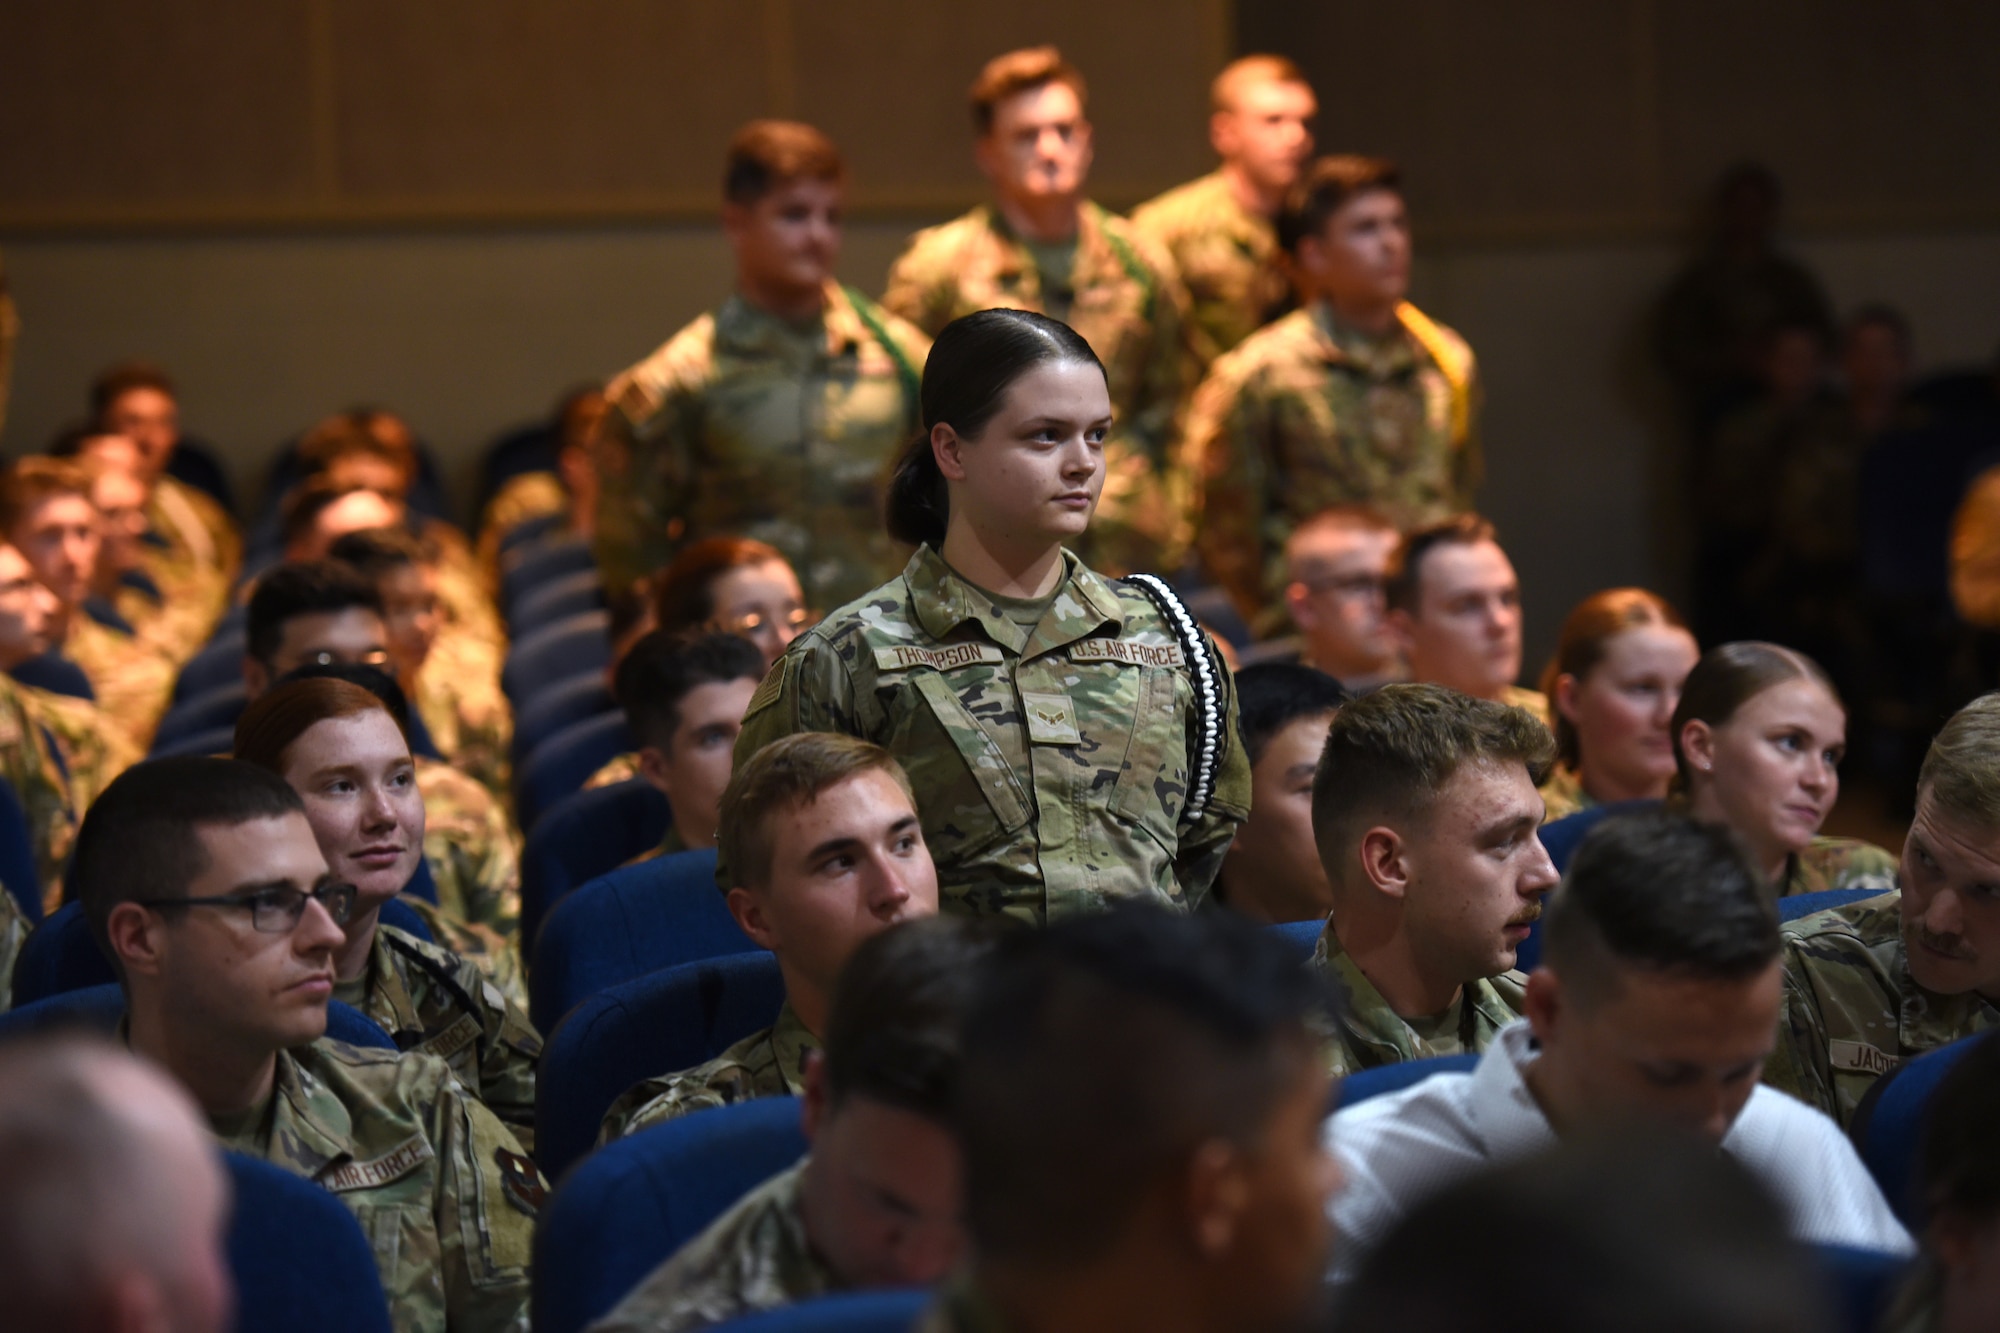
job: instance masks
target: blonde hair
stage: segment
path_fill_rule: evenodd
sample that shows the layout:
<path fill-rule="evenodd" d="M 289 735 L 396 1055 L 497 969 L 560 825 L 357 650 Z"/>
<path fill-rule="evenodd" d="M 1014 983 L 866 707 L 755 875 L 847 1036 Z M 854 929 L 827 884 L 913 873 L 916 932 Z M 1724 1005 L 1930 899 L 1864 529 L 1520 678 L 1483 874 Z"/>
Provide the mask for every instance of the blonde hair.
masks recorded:
<path fill-rule="evenodd" d="M 2000 692 L 1986 694 L 1959 710 L 1940 731 L 1928 749 L 1919 774 L 1918 792 L 1927 792 L 1942 810 L 1984 828 L 2000 828 Z"/>
<path fill-rule="evenodd" d="M 764 746 L 736 768 L 721 798 L 718 843 L 720 855 L 738 886 L 760 889 L 769 883 L 773 865 L 773 841 L 768 826 L 774 814 L 812 803 L 820 794 L 859 774 L 877 770 L 887 773 L 915 806 L 913 789 L 901 765 L 888 751 L 871 742 L 842 733 L 802 732 L 783 737 Z"/>
<path fill-rule="evenodd" d="M 1294 61 L 1279 55 L 1261 53 L 1243 56 L 1233 61 L 1219 72 L 1211 83 L 1210 96 L 1212 111 L 1219 113 L 1233 111 L 1244 87 L 1258 84 L 1296 84 L 1309 87 L 1308 80 Z"/>

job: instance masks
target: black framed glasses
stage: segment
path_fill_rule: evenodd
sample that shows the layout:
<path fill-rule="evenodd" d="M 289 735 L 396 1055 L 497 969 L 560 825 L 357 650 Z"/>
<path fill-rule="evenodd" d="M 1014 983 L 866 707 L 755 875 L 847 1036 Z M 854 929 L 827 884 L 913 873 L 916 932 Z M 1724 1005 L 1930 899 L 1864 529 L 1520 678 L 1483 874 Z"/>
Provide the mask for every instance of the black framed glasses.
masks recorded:
<path fill-rule="evenodd" d="M 134 900 L 139 905 L 157 910 L 192 907 L 211 907 L 249 910 L 254 930 L 264 933 L 280 934 L 295 930 L 302 918 L 308 901 L 318 901 L 336 924 L 345 926 L 351 917 L 358 891 L 352 883 L 334 882 L 321 885 L 309 893 L 290 886 L 274 886 L 246 894 L 164 899 Z"/>

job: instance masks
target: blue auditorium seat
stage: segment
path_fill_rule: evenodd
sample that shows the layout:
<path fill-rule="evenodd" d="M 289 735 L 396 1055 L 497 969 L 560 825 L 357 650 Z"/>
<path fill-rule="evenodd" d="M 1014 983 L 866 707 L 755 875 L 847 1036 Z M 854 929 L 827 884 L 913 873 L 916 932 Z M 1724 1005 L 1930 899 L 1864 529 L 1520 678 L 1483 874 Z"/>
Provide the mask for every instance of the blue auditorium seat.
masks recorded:
<path fill-rule="evenodd" d="M 521 828 L 532 829 L 543 812 L 584 788 L 584 784 L 602 767 L 620 755 L 637 750 L 637 743 L 621 709 L 571 724 L 544 740 L 516 770 L 514 785 L 516 817 Z"/>
<path fill-rule="evenodd" d="M 1883 895 L 1886 890 L 1870 889 L 1840 889 L 1787 896 L 1777 900 L 1776 911 L 1780 922 L 1793 921 L 1816 912 Z"/>
<path fill-rule="evenodd" d="M 503 562 L 510 556 L 546 542 L 558 540 L 568 518 L 567 514 L 544 514 L 523 521 L 503 535 L 500 540 L 499 547 Z"/>
<path fill-rule="evenodd" d="M 1930 1101 L 1940 1084 L 1975 1043 L 1996 1038 L 1990 1031 L 1967 1037 L 1916 1057 L 1884 1074 L 1864 1096 L 1849 1126 L 1849 1136 L 1893 1211 L 1913 1234 L 1920 1234 L 1926 1220 L 1917 1184 L 1921 1136 Z"/>
<path fill-rule="evenodd" d="M 517 706 L 525 706 L 544 689 L 575 676 L 592 671 L 604 671 L 610 664 L 609 613 L 601 610 L 580 613 L 546 625 L 514 642 L 502 667 L 503 690 Z"/>
<path fill-rule="evenodd" d="M 292 1333 L 391 1333 L 392 1323 L 373 1248 L 354 1214 L 323 1187 L 268 1162 L 236 1152 L 222 1154 L 234 1189 L 226 1249 L 236 1289 L 237 1328 L 246 1333 L 277 1329 Z"/>
<path fill-rule="evenodd" d="M 593 670 L 546 687 L 516 712 L 511 752 L 514 763 L 519 766 L 540 743 L 569 725 L 616 710 L 617 706 L 603 672 Z"/>
<path fill-rule="evenodd" d="M 923 1289 L 894 1289 L 836 1293 L 731 1321 L 725 1327 L 732 1333 L 909 1333 L 933 1299 L 933 1293 Z"/>
<path fill-rule="evenodd" d="M 57 695 L 93 701 L 96 696 L 88 678 L 77 663 L 53 649 L 8 670 L 8 675 L 22 684 Z"/>
<path fill-rule="evenodd" d="M 553 906 L 533 940 L 530 975 L 530 1016 L 539 1031 L 549 1032 L 571 1008 L 586 997 L 653 972 L 714 957 L 760 951 L 736 923 L 714 878 L 716 851 L 703 848 L 624 867 L 585 884 Z"/>
<path fill-rule="evenodd" d="M 508 619 L 509 633 L 517 637 L 523 637 L 544 626 L 574 615 L 601 609 L 606 605 L 600 574 L 594 568 L 551 579 L 524 593 L 514 606 Z"/>
<path fill-rule="evenodd" d="M 532 1273 L 532 1321 L 537 1333 L 575 1333 L 607 1312 L 659 1264 L 759 1184 L 795 1163 L 809 1147 L 800 1128 L 801 1101 L 787 1097 L 750 1100 L 685 1116 L 608 1145 L 579 1164 L 543 1207 L 536 1233 Z"/>
<path fill-rule="evenodd" d="M 122 988 L 113 982 L 67 991 L 18 1006 L 0 1015 L 0 1039 L 69 1027 L 82 1027 L 107 1033 L 115 1032 L 126 1010 Z M 397 1049 L 386 1031 L 361 1012 L 339 1001 L 329 1001 L 327 1037 L 357 1046 L 389 1050 Z"/>
<path fill-rule="evenodd" d="M 0 777 L 0 885 L 13 896 L 23 915 L 31 923 L 39 923 L 43 919 L 42 890 L 39 870 L 35 862 L 33 837 L 18 793 L 9 780 Z"/>
<path fill-rule="evenodd" d="M 1296 949 L 1302 962 L 1310 960 L 1325 925 L 1324 920 L 1311 920 L 1302 922 L 1293 922 L 1273 924 L 1267 929 L 1281 936 Z"/>
<path fill-rule="evenodd" d="M 550 805 L 528 834 L 522 856 L 522 895 L 520 934 L 524 949 L 530 948 L 543 918 L 554 904 L 579 885 L 611 872 L 636 856 L 662 843 L 672 819 L 665 796 L 644 780 L 634 779 L 574 793 Z"/>
<path fill-rule="evenodd" d="M 161 719 L 152 741 L 153 752 L 159 753 L 196 734 L 210 732 L 224 727 L 233 728 L 247 704 L 247 689 L 240 678 L 174 704 Z"/>
<path fill-rule="evenodd" d="M 526 594 L 554 579 L 596 568 L 590 543 L 573 535 L 553 535 L 540 542 L 515 548 L 503 556 L 500 604 L 503 615 L 509 617 Z"/>
<path fill-rule="evenodd" d="M 242 678 L 242 663 L 247 643 L 246 631 L 221 631 L 183 666 L 172 691 L 171 702 L 176 705 L 214 689 Z"/>
<path fill-rule="evenodd" d="M 775 1022 L 785 996 L 776 957 L 760 952 L 719 958 L 654 973 L 587 998 L 561 1021 L 547 1039 L 537 1077 L 536 1157 L 548 1179 L 559 1180 L 567 1168 L 590 1150 L 605 1112 L 618 1097 L 641 1080 L 690 1068 L 715 1057 L 730 1045 Z"/>
<path fill-rule="evenodd" d="M 1831 1302 L 1842 1333 L 1878 1333 L 1891 1304 L 1911 1272 L 1912 1261 L 1902 1256 L 1842 1246 L 1822 1245 L 1810 1246 L 1810 1257 L 1837 1298 Z"/>
<path fill-rule="evenodd" d="M 202 757 L 229 754 L 233 748 L 234 738 L 234 723 L 188 734 L 167 744 L 156 743 L 146 757 L 152 759 L 186 756 Z"/>
<path fill-rule="evenodd" d="M 1335 1108 L 1344 1109 L 1375 1097 L 1405 1089 L 1439 1073 L 1470 1073 L 1476 1065 L 1479 1057 L 1471 1052 L 1384 1065 L 1350 1074 L 1339 1083 Z"/>
<path fill-rule="evenodd" d="M 1566 874 L 1571 860 L 1586 835 L 1604 819 L 1613 815 L 1657 808 L 1661 802 L 1649 800 L 1635 800 L 1591 807 L 1544 825 L 1539 832 L 1541 840 L 1559 874 Z M 1539 961 L 1542 925 L 1539 919 L 1530 928 L 1529 936 L 1517 947 L 1516 967 L 1523 972 L 1531 972 Z"/>

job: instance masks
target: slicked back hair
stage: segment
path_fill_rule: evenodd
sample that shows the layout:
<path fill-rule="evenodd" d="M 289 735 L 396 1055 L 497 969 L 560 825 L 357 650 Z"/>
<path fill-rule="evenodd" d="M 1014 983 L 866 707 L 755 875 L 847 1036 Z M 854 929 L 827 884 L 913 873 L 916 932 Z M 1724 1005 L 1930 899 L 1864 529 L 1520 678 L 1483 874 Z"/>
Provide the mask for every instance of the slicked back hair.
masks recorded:
<path fill-rule="evenodd" d="M 1986 830 L 2000 828 L 2000 693 L 1989 693 L 1966 705 L 1947 722 L 1931 743 L 1919 774 L 1918 792 L 1927 793 L 1937 808 L 1961 822 Z"/>
<path fill-rule="evenodd" d="M 1615 992 L 1621 971 L 1640 970 L 1717 982 L 1743 982 L 1764 972 L 1778 958 L 1781 945 L 1778 921 L 1764 889 L 1733 832 L 1676 811 L 1659 810 L 1608 817 L 1586 836 L 1546 910 L 1542 959 L 1579 1003 L 1591 1004 Z"/>
<path fill-rule="evenodd" d="M 1680 788 L 1685 789 L 1692 776 L 1680 739 L 1688 722 L 1700 720 L 1715 728 L 1725 726 L 1743 704 L 1772 687 L 1796 679 L 1816 681 L 1839 703 L 1838 691 L 1824 669 L 1809 656 L 1781 645 L 1758 641 L 1738 641 L 1719 645 L 1706 651 L 1687 677 L 1670 726 Z"/>
<path fill-rule="evenodd" d="M 108 939 L 107 922 L 113 909 L 123 902 L 186 897 L 191 883 L 205 871 L 210 861 L 199 830 L 204 826 L 228 827 L 305 812 L 301 797 L 280 776 L 231 758 L 171 757 L 142 762 L 125 771 L 102 792 L 86 814 L 76 840 L 70 878 L 94 939 L 124 978 Z"/>
<path fill-rule="evenodd" d="M 1277 1106 L 1318 1058 L 1312 1025 L 1330 1020 L 1335 1002 L 1320 973 L 1300 967 L 1271 933 L 1229 913 L 1176 914 L 1149 903 L 1127 902 L 1103 913 L 1004 938 L 975 995 L 964 1029 L 957 1123 L 965 1159 L 969 1226 L 979 1251 L 999 1261 L 1060 1271 L 1086 1264 L 1115 1245 L 1147 1194 L 1203 1144 L 1220 1139 L 1254 1149 Z"/>
<path fill-rule="evenodd" d="M 1406 533 L 1393 555 L 1385 581 L 1385 598 L 1387 607 L 1414 615 L 1420 611 L 1423 565 L 1430 554 L 1441 546 L 1497 543 L 1497 532 L 1491 522 L 1476 514 L 1461 514 Z"/>
<path fill-rule="evenodd" d="M 915 806 L 915 797 L 907 775 L 892 754 L 874 743 L 840 733 L 803 732 L 772 741 L 736 767 L 721 799 L 718 839 L 719 852 L 739 886 L 758 890 L 769 883 L 775 850 L 769 822 L 777 813 L 811 803 L 823 792 L 859 774 L 878 770 L 888 774 Z"/>
<path fill-rule="evenodd" d="M 843 160 L 833 141 L 816 127 L 800 122 L 777 119 L 758 119 L 745 124 L 732 136 L 726 152 L 723 188 L 725 202 L 748 208 L 781 187 L 803 179 L 839 183 L 846 175 Z"/>
<path fill-rule="evenodd" d="M 617 664 L 613 691 L 640 745 L 668 751 L 681 722 L 680 704 L 699 685 L 744 679 L 760 680 L 765 671 L 762 651 L 748 639 L 731 633 L 675 634 L 656 629 L 639 638 Z"/>
<path fill-rule="evenodd" d="M 1210 84 L 1211 112 L 1223 113 L 1236 109 L 1236 101 L 1245 87 L 1260 84 L 1295 84 L 1310 88 L 1309 82 L 1297 64 L 1286 56 L 1264 53 L 1243 55 L 1232 61 L 1219 72 Z"/>
<path fill-rule="evenodd" d="M 992 132 L 999 105 L 1010 97 L 1054 83 L 1065 84 L 1075 93 L 1080 108 L 1087 116 L 1088 102 L 1087 86 L 1081 72 L 1051 44 L 1007 52 L 987 62 L 968 91 L 968 100 L 976 133 L 982 137 Z"/>
<path fill-rule="evenodd" d="M 890 1105 L 949 1127 L 959 1082 L 959 1036 L 980 970 L 999 937 L 992 923 L 958 916 L 934 916 L 901 922 L 863 942 L 843 966 L 831 1001 L 825 1039 L 826 1072 L 831 1100 L 836 1108 L 855 1096 Z"/>
<path fill-rule="evenodd" d="M 1432 802 L 1462 767 L 1474 763 L 1522 765 L 1536 786 L 1544 780 L 1553 758 L 1554 743 L 1546 727 L 1523 710 L 1426 682 L 1390 684 L 1347 703 L 1334 718 L 1313 784 L 1312 821 L 1320 858 L 1337 890 L 1353 847 L 1367 828 L 1380 824 L 1402 825 L 1427 817 Z"/>

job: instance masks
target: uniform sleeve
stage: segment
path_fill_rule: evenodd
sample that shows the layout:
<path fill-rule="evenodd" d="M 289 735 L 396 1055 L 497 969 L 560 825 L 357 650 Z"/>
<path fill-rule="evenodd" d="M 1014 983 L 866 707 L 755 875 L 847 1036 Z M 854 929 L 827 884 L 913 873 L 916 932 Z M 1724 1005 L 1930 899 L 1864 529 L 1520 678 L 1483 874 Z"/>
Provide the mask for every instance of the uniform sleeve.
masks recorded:
<path fill-rule="evenodd" d="M 699 395 L 681 374 L 649 392 L 630 374 L 614 382 L 597 457 L 601 485 L 593 546 L 609 592 L 626 592 L 643 577 L 667 565 L 683 539 L 692 467 L 699 431 Z"/>
<path fill-rule="evenodd" d="M 1804 970 L 1800 951 L 1794 943 L 1786 943 L 1783 998 L 1776 1046 L 1763 1074 L 1762 1082 L 1838 1119 L 1840 1114 L 1828 1057 L 1824 1021 Z"/>
<path fill-rule="evenodd" d="M 12 990 L 12 976 L 19 953 L 28 933 L 28 923 L 12 892 L 0 886 L 0 1012 L 10 1007 Z M 35 890 L 24 885 L 23 892 Z"/>
<path fill-rule="evenodd" d="M 931 248 L 923 245 L 924 233 L 918 233 L 891 266 L 880 305 L 920 330 L 929 338 L 933 338 L 953 318 L 949 283 L 941 280 L 937 263 L 927 255 Z"/>
<path fill-rule="evenodd" d="M 529 1267 L 536 1216 L 546 1196 L 546 1183 L 515 1137 L 487 1108 L 451 1084 L 441 1094 L 434 1113 L 439 1121 L 432 1136 L 442 1160 L 438 1196 L 434 1203 L 436 1230 L 440 1240 L 447 1324 L 452 1333 L 527 1333 L 529 1317 Z"/>
<path fill-rule="evenodd" d="M 479 1100 L 510 1128 L 526 1150 L 533 1151 L 538 1064 L 544 1043 L 523 1009 L 467 961 L 461 969 L 461 981 L 479 1004 L 482 1029 Z"/>
<path fill-rule="evenodd" d="M 1181 833 L 1174 869 L 1189 908 L 1198 906 L 1208 895 L 1237 831 L 1248 814 L 1251 801 L 1251 767 L 1237 727 L 1237 702 L 1233 677 L 1226 665 L 1222 665 L 1211 640 L 1210 651 L 1220 670 L 1223 729 L 1213 790 L 1201 816 Z"/>
<path fill-rule="evenodd" d="M 1476 360 L 1468 348 L 1467 355 L 1467 381 L 1463 390 L 1466 397 L 1467 426 L 1465 435 L 1456 452 L 1453 471 L 1458 509 L 1469 512 L 1476 509 L 1476 493 L 1483 483 L 1485 471 L 1480 427 L 1483 410 L 1483 381 L 1479 374 Z"/>
<path fill-rule="evenodd" d="M 1262 513 L 1263 427 L 1261 405 L 1225 361 L 1210 373 L 1194 396 L 1182 449 L 1183 461 L 1179 471 L 1190 494 L 1189 511 L 1197 552 L 1206 574 L 1227 591 L 1241 614 L 1254 625 L 1265 610 L 1265 559 L 1261 538 Z"/>

